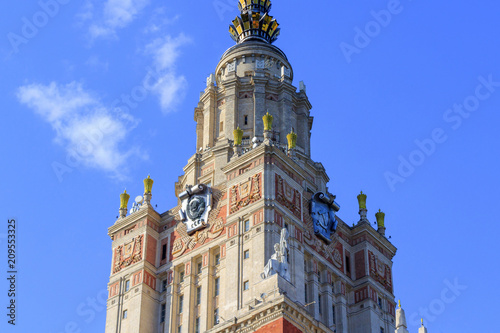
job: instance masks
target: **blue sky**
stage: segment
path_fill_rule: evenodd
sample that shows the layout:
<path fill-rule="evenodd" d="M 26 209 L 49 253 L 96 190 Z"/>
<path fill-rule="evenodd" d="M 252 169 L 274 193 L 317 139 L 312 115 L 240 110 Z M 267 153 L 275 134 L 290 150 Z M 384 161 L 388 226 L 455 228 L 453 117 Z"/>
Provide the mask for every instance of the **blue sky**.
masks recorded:
<path fill-rule="evenodd" d="M 18 219 L 18 326 L 9 328 L 3 313 L 0 328 L 21 332 L 103 332 L 106 315 L 102 301 L 110 271 L 111 251 L 107 228 L 113 224 L 118 213 L 120 193 L 126 188 L 134 196 L 142 193 L 142 181 L 149 173 L 154 178 L 153 201 L 161 212 L 175 206 L 174 183 L 195 149 L 195 126 L 193 112 L 206 79 L 225 50 L 234 44 L 226 29 L 237 12 L 236 1 L 223 0 L 168 2 L 151 0 L 99 1 L 45 0 L 9 3 L 0 20 L 0 92 L 2 100 L 1 145 L 1 256 L 5 258 L 7 219 Z M 330 188 L 342 207 L 339 214 L 348 224 L 358 220 L 356 195 L 362 190 L 368 194 L 369 217 L 374 221 L 374 213 L 380 208 L 386 212 L 387 235 L 398 249 L 394 262 L 395 297 L 402 300 L 412 332 L 416 332 L 420 316 L 425 318 L 430 333 L 461 332 L 495 332 L 490 318 L 500 293 L 494 284 L 500 273 L 499 257 L 494 248 L 500 229 L 496 220 L 498 188 L 500 82 L 498 1 L 462 2 L 409 0 L 393 1 L 274 1 L 272 13 L 281 24 L 282 32 L 276 44 L 287 54 L 295 73 L 295 84 L 304 79 L 315 119 L 312 138 L 313 159 L 322 162 L 331 178 Z M 2 309 L 7 305 L 5 280 L 0 285 Z M 3 258 L 2 271 L 8 270 Z"/>

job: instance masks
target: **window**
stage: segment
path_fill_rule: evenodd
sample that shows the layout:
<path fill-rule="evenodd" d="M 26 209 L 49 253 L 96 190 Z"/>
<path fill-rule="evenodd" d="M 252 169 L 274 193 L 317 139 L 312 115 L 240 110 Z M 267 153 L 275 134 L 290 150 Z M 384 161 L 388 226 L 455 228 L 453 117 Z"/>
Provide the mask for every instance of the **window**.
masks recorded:
<path fill-rule="evenodd" d="M 289 227 L 287 223 L 285 223 L 284 226 L 287 231 L 289 231 Z"/>
<path fill-rule="evenodd" d="M 123 313 L 123 319 L 127 319 L 128 314 L 128 310 L 124 310 Z"/>
<path fill-rule="evenodd" d="M 244 284 L 244 289 L 245 291 L 249 289 L 249 281 L 245 281 Z"/>
<path fill-rule="evenodd" d="M 200 333 L 200 317 L 198 317 L 197 319 L 196 317 L 195 326 L 195 333 Z"/>
<path fill-rule="evenodd" d="M 318 302 L 319 314 L 322 314 L 322 298 L 320 294 L 318 294 Z"/>
<path fill-rule="evenodd" d="M 220 324 L 219 323 L 219 310 L 218 308 L 214 310 L 214 325 Z"/>
<path fill-rule="evenodd" d="M 215 280 L 215 288 L 214 286 L 215 292 L 215 296 L 219 296 L 220 292 L 220 279 L 218 276 Z"/>
<path fill-rule="evenodd" d="M 162 292 L 165 292 L 167 289 L 167 280 L 165 279 L 163 280 L 162 281 Z"/>
<path fill-rule="evenodd" d="M 196 294 L 196 304 L 199 305 L 201 304 L 201 287 L 197 287 Z"/>
<path fill-rule="evenodd" d="M 248 125 L 248 115 L 245 115 L 244 118 L 244 125 Z"/>
<path fill-rule="evenodd" d="M 201 261 L 197 263 L 197 273 L 200 274 L 202 273 L 202 263 Z"/>
<path fill-rule="evenodd" d="M 250 228 L 250 221 L 248 220 L 244 222 L 244 232 L 248 232 Z"/>
<path fill-rule="evenodd" d="M 183 283 L 184 281 L 185 274 L 184 271 L 181 271 L 180 274 L 180 281 L 178 282 Z"/>
<path fill-rule="evenodd" d="M 336 325 L 336 318 L 335 311 L 335 307 L 336 306 L 332 305 L 332 320 L 334 325 Z"/>
<path fill-rule="evenodd" d="M 182 331 L 182 325 L 180 325 L 179 327 L 178 325 L 177 333 L 181 333 Z"/>
<path fill-rule="evenodd" d="M 249 259 L 249 250 L 245 250 L 247 251 L 244 251 L 244 259 Z"/>
<path fill-rule="evenodd" d="M 125 283 L 125 290 L 126 292 L 130 290 L 130 280 L 127 280 Z"/>
<path fill-rule="evenodd" d="M 215 257 L 215 264 L 217 267 L 220 263 L 220 254 L 216 254 Z"/>
<path fill-rule="evenodd" d="M 378 304 L 381 309 L 382 309 L 382 300 L 379 296 L 378 298 Z"/>
<path fill-rule="evenodd" d="M 382 327 L 380 327 L 380 333 L 384 333 L 384 328 Z"/>
<path fill-rule="evenodd" d="M 178 311 L 180 315 L 183 311 L 183 303 L 184 297 L 185 296 L 181 295 L 179 297 L 179 311 Z"/>
<path fill-rule="evenodd" d="M 166 305 L 165 303 L 161 305 L 161 317 L 160 315 L 161 321 L 160 321 L 161 323 L 165 322 L 166 310 Z"/>
<path fill-rule="evenodd" d="M 220 126 L 219 131 L 221 134 L 224 130 L 224 122 L 220 122 Z"/>
<path fill-rule="evenodd" d="M 345 257 L 346 269 L 346 273 L 350 274 L 350 257 L 346 255 Z"/>
<path fill-rule="evenodd" d="M 167 246 L 165 243 L 162 247 L 162 255 L 161 260 L 165 260 L 167 256 Z"/>
<path fill-rule="evenodd" d="M 306 304 L 308 300 L 308 294 L 307 287 L 308 287 L 306 283 L 305 285 L 305 287 L 304 291 L 305 289 L 305 295 L 304 293 L 305 299 Z"/>

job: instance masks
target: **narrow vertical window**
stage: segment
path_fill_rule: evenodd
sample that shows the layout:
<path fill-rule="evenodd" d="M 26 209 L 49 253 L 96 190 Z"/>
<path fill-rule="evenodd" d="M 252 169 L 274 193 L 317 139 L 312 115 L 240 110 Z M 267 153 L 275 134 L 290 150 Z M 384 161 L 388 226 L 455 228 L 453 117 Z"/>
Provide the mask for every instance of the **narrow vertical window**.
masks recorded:
<path fill-rule="evenodd" d="M 250 228 L 250 221 L 248 220 L 244 222 L 244 232 L 248 232 Z"/>
<path fill-rule="evenodd" d="M 248 125 L 248 115 L 245 115 L 244 118 L 244 124 L 247 125 Z"/>
<path fill-rule="evenodd" d="M 179 314 L 183 313 L 183 305 L 184 295 L 180 295 L 179 298 L 179 308 L 178 312 Z"/>
<path fill-rule="evenodd" d="M 165 260 L 167 256 L 167 246 L 165 243 L 162 247 L 162 257 L 161 257 L 162 259 L 160 260 Z"/>
<path fill-rule="evenodd" d="M 126 292 L 130 290 L 130 280 L 127 280 L 125 283 L 125 290 Z"/>
<path fill-rule="evenodd" d="M 350 257 L 346 255 L 345 258 L 346 269 L 346 273 L 350 274 L 351 270 L 350 269 Z"/>
<path fill-rule="evenodd" d="M 184 282 L 185 275 L 184 271 L 181 271 L 180 273 L 180 277 L 179 282 L 182 283 Z"/>
<path fill-rule="evenodd" d="M 128 314 L 128 310 L 124 310 L 123 313 L 123 317 L 122 315 L 123 319 L 127 319 Z"/>
<path fill-rule="evenodd" d="M 195 323 L 195 333 L 200 333 L 200 317 L 197 317 Z"/>
<path fill-rule="evenodd" d="M 322 298 L 320 294 L 318 294 L 318 302 L 319 314 L 322 314 Z"/>
<path fill-rule="evenodd" d="M 336 306 L 332 305 L 332 320 L 334 325 L 336 325 L 336 320 L 335 307 Z"/>
<path fill-rule="evenodd" d="M 245 250 L 247 251 L 244 251 L 244 259 L 249 259 L 249 250 Z"/>
<path fill-rule="evenodd" d="M 167 289 L 167 280 L 165 279 L 163 280 L 162 281 L 162 292 L 165 292 Z"/>
<path fill-rule="evenodd" d="M 215 257 L 215 264 L 217 267 L 220 263 L 220 254 L 216 254 Z"/>
<path fill-rule="evenodd" d="M 249 289 L 249 281 L 245 281 L 244 284 L 244 288 L 243 288 L 245 291 Z"/>
<path fill-rule="evenodd" d="M 220 324 L 219 323 L 219 310 L 218 308 L 214 310 L 214 325 Z"/>
<path fill-rule="evenodd" d="M 202 261 L 198 262 L 197 267 L 197 273 L 200 274 L 202 273 L 202 262 L 200 262 Z"/>
<path fill-rule="evenodd" d="M 224 122 L 220 122 L 220 126 L 219 130 L 220 128 L 219 132 L 222 133 L 224 130 Z"/>
<path fill-rule="evenodd" d="M 199 287 L 197 287 L 196 294 L 196 304 L 199 305 L 201 304 L 201 286 Z"/>
<path fill-rule="evenodd" d="M 164 302 L 161 306 L 161 313 L 160 320 L 161 318 L 160 322 L 162 323 L 165 322 L 166 310 L 166 305 Z"/>
<path fill-rule="evenodd" d="M 218 276 L 215 280 L 215 296 L 219 296 L 220 292 L 220 279 Z"/>

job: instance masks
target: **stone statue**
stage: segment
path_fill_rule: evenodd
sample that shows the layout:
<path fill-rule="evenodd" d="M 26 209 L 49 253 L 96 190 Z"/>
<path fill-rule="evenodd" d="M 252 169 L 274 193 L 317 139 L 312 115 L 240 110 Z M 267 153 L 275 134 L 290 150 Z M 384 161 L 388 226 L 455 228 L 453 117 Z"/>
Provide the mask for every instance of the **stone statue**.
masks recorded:
<path fill-rule="evenodd" d="M 274 245 L 275 252 L 268 261 L 268 262 L 264 268 L 264 272 L 260 274 L 263 280 L 277 273 L 279 275 L 283 278 L 289 281 L 291 280 L 289 271 L 288 258 L 288 238 L 289 236 L 287 228 L 283 228 L 281 232 L 280 242 Z"/>

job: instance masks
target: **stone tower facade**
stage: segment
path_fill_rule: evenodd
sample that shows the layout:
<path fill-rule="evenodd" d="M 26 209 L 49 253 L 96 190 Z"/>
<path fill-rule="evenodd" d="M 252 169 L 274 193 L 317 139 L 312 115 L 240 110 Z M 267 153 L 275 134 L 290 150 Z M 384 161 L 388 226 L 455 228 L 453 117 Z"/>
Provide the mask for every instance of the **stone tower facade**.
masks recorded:
<path fill-rule="evenodd" d="M 385 236 L 384 213 L 376 213 L 378 228 L 374 230 L 367 217 L 366 194 L 358 195 L 360 221 L 350 227 L 336 214 L 340 207 L 326 185 L 330 180 L 323 166 L 311 158 L 310 139 L 313 120 L 305 86 L 301 81 L 298 88 L 293 85 L 294 73 L 285 53 L 271 44 L 280 34 L 278 22 L 270 15 L 271 0 L 239 0 L 241 15 L 230 25 L 230 33 L 237 44 L 224 53 L 215 71 L 209 78 L 195 111 L 197 146 L 176 184 L 177 207 L 163 213 L 156 212 L 151 204 L 153 179 L 146 178 L 144 198 L 128 211 L 128 193 L 121 194 L 120 218 L 109 229 L 113 254 L 107 311 L 106 333 L 215 332 L 298 332 L 377 333 L 396 331 L 396 307 L 393 290 L 392 262 L 396 249 Z"/>

